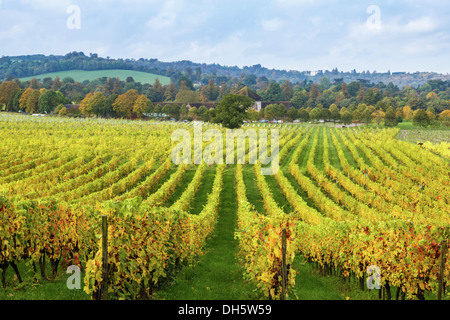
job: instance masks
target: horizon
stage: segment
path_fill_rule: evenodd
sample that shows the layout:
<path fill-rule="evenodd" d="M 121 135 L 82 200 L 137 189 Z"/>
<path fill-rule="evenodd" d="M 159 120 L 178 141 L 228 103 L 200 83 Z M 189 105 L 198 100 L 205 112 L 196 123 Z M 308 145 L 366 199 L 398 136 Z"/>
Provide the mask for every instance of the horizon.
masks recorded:
<path fill-rule="evenodd" d="M 295 71 L 339 70 L 345 72 L 356 70 L 383 73 L 392 72 L 432 72 L 446 75 L 450 74 L 450 63 L 447 52 L 450 48 L 449 33 L 450 23 L 447 18 L 450 8 L 444 0 L 432 0 L 425 3 L 411 0 L 394 1 L 357 1 L 345 2 L 337 0 L 273 0 L 262 3 L 251 0 L 242 3 L 234 0 L 226 3 L 214 3 L 210 0 L 200 0 L 193 2 L 178 0 L 112 0 L 108 1 L 66 0 L 0 0 L 0 41 L 6 45 L 0 50 L 0 55 L 11 56 L 42 54 L 64 55 L 68 52 L 96 53 L 100 56 L 116 59 L 157 59 L 163 62 L 189 61 L 200 64 L 217 64 L 222 66 L 243 68 L 259 64 L 268 69 Z"/>
<path fill-rule="evenodd" d="M 445 76 L 450 75 L 450 73 L 439 73 L 434 71 L 418 70 L 413 72 L 409 71 L 400 70 L 396 71 L 389 70 L 381 72 L 381 71 L 360 70 L 354 69 L 350 70 L 341 70 L 336 67 L 330 69 L 310 70 L 277 69 L 267 67 L 261 64 L 261 67 L 269 70 L 284 71 L 291 72 L 289 71 L 300 72 L 311 72 L 324 71 L 322 72 L 331 71 L 336 68 L 340 72 L 346 73 L 350 73 L 354 70 L 359 73 L 370 71 L 371 75 L 372 73 L 385 74 L 389 72 L 392 74 L 397 73 L 415 74 L 416 73 L 433 73 Z M 207 65 L 218 65 L 222 67 L 229 68 L 237 67 L 242 70 L 247 67 L 251 68 L 255 65 L 235 66 L 237 65 L 225 65 L 214 62 L 208 63 L 201 62 L 188 60 L 164 61 L 156 57 L 146 57 L 134 58 L 124 57 L 112 58 L 108 56 L 107 57 L 103 57 L 99 55 L 98 58 L 105 59 L 111 59 L 116 60 L 120 59 L 125 60 L 134 60 L 145 59 L 149 60 L 151 59 L 155 59 L 160 62 L 165 63 L 175 63 L 183 61 L 188 61 L 195 65 L 197 64 L 200 65 L 206 64 Z M 7 57 L 11 58 L 23 56 L 27 56 L 42 55 L 47 57 L 52 56 L 57 56 L 62 57 L 71 52 L 68 52 L 64 54 L 53 54 L 35 53 L 23 55 L 10 55 L 8 56 L 4 55 L 1 57 Z M 75 52 L 82 53 L 86 56 L 90 56 L 86 52 L 80 51 Z M 77 70 L 89 72 L 90 70 L 74 69 L 72 70 Z M 99 71 L 97 70 L 92 70 L 92 72 Z M 109 70 L 107 69 L 100 69 L 103 70 Z M 96 54 L 94 51 L 92 54 Z M 52 73 L 58 73 L 57 71 Z M 118 70 L 116 69 L 110 69 L 113 70 Z"/>

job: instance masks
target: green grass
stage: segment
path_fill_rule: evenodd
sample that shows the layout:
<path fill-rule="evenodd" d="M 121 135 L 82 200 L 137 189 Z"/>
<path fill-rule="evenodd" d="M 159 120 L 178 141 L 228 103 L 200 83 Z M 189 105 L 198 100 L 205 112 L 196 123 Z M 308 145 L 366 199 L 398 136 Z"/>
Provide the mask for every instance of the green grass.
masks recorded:
<path fill-rule="evenodd" d="M 410 129 L 400 134 L 398 138 L 405 141 L 413 143 L 424 142 L 431 141 L 429 142 L 435 143 L 446 142 L 450 142 L 450 130 L 428 129 Z"/>
<path fill-rule="evenodd" d="M 214 233 L 207 243 L 206 248 L 207 254 L 201 258 L 195 266 L 188 266 L 182 269 L 177 275 L 171 284 L 166 290 L 156 293 L 155 299 L 160 300 L 240 300 L 259 299 L 260 297 L 254 290 L 254 286 L 244 280 L 242 276 L 243 272 L 236 258 L 236 254 L 238 249 L 238 244 L 234 237 L 234 231 L 236 227 L 237 219 L 237 203 L 234 185 L 235 181 L 234 176 L 234 170 L 227 169 L 224 173 L 223 190 L 221 194 L 220 209 L 218 220 Z"/>
<path fill-rule="evenodd" d="M 19 81 L 28 81 L 34 78 L 41 80 L 50 76 L 53 80 L 58 75 L 62 81 L 66 77 L 72 77 L 75 81 L 82 82 L 86 80 L 92 81 L 93 80 L 104 77 L 111 78 L 118 78 L 122 81 L 125 81 L 127 77 L 132 77 L 137 82 L 153 84 L 157 78 L 158 78 L 162 85 L 166 85 L 170 84 L 170 78 L 164 76 L 143 72 L 129 70 L 113 69 L 106 70 L 87 71 L 79 70 L 73 70 L 42 74 L 29 77 L 20 78 Z"/>
<path fill-rule="evenodd" d="M 69 290 L 66 283 L 70 275 L 62 272 L 60 267 L 60 271 L 55 279 L 45 280 L 41 278 L 39 270 L 35 280 L 32 266 L 24 262 L 18 264 L 19 272 L 23 282 L 19 283 L 13 269 L 9 267 L 6 272 L 6 277 L 7 287 L 5 288 L 0 287 L 0 300 L 87 300 L 91 298 L 82 290 L 84 285 L 82 281 L 81 285 L 81 290 L 73 289 L 74 290 Z M 46 273 L 47 277 L 51 274 L 49 262 L 46 265 Z M 83 278 L 83 273 L 81 277 Z"/>

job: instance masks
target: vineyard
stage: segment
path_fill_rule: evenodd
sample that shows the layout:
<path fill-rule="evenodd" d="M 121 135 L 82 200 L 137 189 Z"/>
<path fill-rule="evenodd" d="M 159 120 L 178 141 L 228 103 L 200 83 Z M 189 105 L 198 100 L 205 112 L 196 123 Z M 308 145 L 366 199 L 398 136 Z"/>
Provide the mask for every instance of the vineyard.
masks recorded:
<path fill-rule="evenodd" d="M 310 263 L 338 277 L 359 279 L 362 288 L 366 285 L 368 267 L 375 266 L 379 269 L 379 285 L 390 293 L 395 287 L 396 298 L 424 298 L 425 294 L 437 292 L 440 279 L 445 284 L 450 276 L 450 259 L 442 255 L 442 244 L 449 238 L 450 188 L 448 145 L 419 145 L 398 140 L 399 129 L 339 128 L 334 127 L 262 124 L 246 124 L 242 129 L 279 129 L 279 170 L 272 176 L 261 175 L 262 164 L 206 164 L 173 164 L 171 151 L 177 143 L 170 138 L 175 129 L 188 129 L 193 135 L 195 124 L 169 122 L 32 117 L 2 114 L 0 120 L 0 265 L 2 272 L 2 287 L 13 281 L 5 276 L 8 267 L 15 271 L 17 281 L 22 281 L 17 265 L 25 263 L 37 278 L 51 279 L 71 265 L 78 265 L 84 273 L 83 290 L 92 300 L 101 298 L 103 277 L 102 216 L 108 217 L 108 297 L 114 299 L 151 299 L 155 293 L 166 288 L 165 280 L 183 267 L 195 265 L 207 252 L 205 247 L 215 230 L 222 207 L 221 194 L 232 193 L 236 198 L 236 228 L 233 233 L 238 245 L 237 256 L 245 280 L 253 284 L 264 299 L 281 299 L 283 282 L 289 298 L 296 298 L 291 293 L 296 283 L 297 270 L 292 267 L 297 256 L 302 256 Z M 209 150 L 214 141 L 202 141 L 202 150 Z M 225 132 L 221 126 L 203 124 L 203 129 L 213 128 Z M 225 173 L 231 173 L 232 184 L 224 184 Z M 282 275 L 283 258 L 287 266 L 286 280 Z M 247 155 L 255 151 L 247 144 L 243 147 Z M 50 264 L 51 274 L 46 273 L 45 264 Z M 284 248 L 281 240 L 284 231 L 286 242 Z"/>

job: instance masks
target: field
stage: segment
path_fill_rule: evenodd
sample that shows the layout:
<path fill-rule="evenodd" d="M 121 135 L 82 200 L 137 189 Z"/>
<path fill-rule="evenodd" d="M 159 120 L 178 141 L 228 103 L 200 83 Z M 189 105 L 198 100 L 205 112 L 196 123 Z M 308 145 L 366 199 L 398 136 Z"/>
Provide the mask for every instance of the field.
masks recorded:
<path fill-rule="evenodd" d="M 273 175 L 261 175 L 262 164 L 173 164 L 171 149 L 178 144 L 170 139 L 175 129 L 184 129 L 193 134 L 195 125 L 168 122 L 57 118 L 0 114 L 0 241 L 0 267 L 4 269 L 0 299 L 92 299 L 102 294 L 102 214 L 108 217 L 109 299 L 225 299 L 229 300 L 280 299 L 282 284 L 282 233 L 286 231 L 286 258 L 289 269 L 286 285 L 289 299 L 398 299 L 436 299 L 441 259 L 441 244 L 447 239 L 450 208 L 449 159 L 437 151 L 432 152 L 414 143 L 399 140 L 400 129 L 379 129 L 359 127 L 343 129 L 326 126 L 267 125 L 258 129 L 279 129 L 279 170 Z M 81 289 L 68 290 L 66 268 L 71 265 L 80 266 L 82 273 Z M 382 290 L 367 290 L 368 269 L 375 265 L 380 272 L 373 277 Z M 444 259 L 443 279 L 448 282 L 450 259 Z M 204 151 L 217 144 L 206 139 L 201 143 Z M 215 125 L 204 125 L 203 130 L 212 129 L 225 130 Z M 243 129 L 256 130 L 257 126 L 248 123 Z M 247 144 L 245 155 L 253 150 Z"/>
<path fill-rule="evenodd" d="M 112 70 L 99 70 L 93 71 L 73 70 L 50 73 L 43 74 L 19 79 L 21 81 L 28 81 L 32 79 L 32 78 L 36 78 L 41 81 L 45 78 L 49 77 L 53 79 L 58 75 L 62 81 L 66 77 L 72 77 L 75 81 L 82 82 L 86 80 L 92 81 L 93 80 L 104 77 L 111 78 L 120 78 L 118 79 L 125 82 L 126 78 L 131 76 L 137 82 L 153 84 L 157 77 L 162 85 L 166 85 L 170 84 L 170 78 L 164 76 L 148 73 L 136 71 L 128 70 L 122 70 L 114 69 Z"/>

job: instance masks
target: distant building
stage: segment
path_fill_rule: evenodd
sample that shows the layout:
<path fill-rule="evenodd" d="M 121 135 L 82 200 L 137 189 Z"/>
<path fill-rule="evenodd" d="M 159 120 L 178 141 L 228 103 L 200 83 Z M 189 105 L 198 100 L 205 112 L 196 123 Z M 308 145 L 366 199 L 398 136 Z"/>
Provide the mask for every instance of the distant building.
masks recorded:
<path fill-rule="evenodd" d="M 292 104 L 290 101 L 263 101 L 262 97 L 257 94 L 257 93 L 246 86 L 237 92 L 236 94 L 241 95 L 247 96 L 256 102 L 254 103 L 253 109 L 259 112 L 262 109 L 271 104 L 281 104 L 285 105 L 287 110 L 294 106 Z M 189 110 L 193 107 L 199 108 L 204 105 L 208 110 L 216 107 L 216 102 L 199 102 L 191 103 L 169 102 L 154 102 L 153 105 L 160 105 L 163 107 L 167 105 L 176 105 L 180 106 L 185 105 Z"/>
<path fill-rule="evenodd" d="M 255 101 L 255 103 L 253 107 L 258 112 L 266 107 L 271 104 L 281 104 L 285 105 L 287 110 L 289 110 L 292 106 L 293 108 L 292 102 L 288 101 L 261 101 L 263 100 L 261 96 L 260 96 L 255 92 L 249 88 L 245 87 L 236 93 L 239 95 L 244 95 L 249 97 Z"/>
<path fill-rule="evenodd" d="M 259 112 L 263 107 L 262 106 L 262 97 L 260 96 L 255 92 L 246 86 L 236 93 L 239 95 L 247 96 L 249 97 L 255 101 L 255 103 L 253 107 L 255 110 Z"/>

